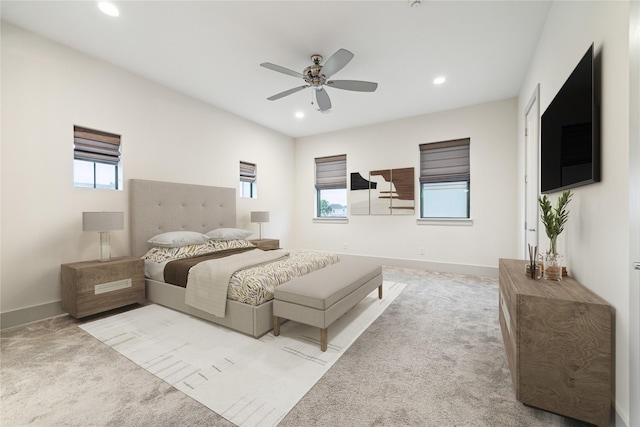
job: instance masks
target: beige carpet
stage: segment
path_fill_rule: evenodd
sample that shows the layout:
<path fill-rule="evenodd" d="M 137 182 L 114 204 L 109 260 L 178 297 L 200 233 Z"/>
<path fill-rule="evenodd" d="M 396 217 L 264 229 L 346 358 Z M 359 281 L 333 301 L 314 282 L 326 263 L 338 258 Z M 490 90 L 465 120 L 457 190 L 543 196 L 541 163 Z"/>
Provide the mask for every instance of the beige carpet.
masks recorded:
<path fill-rule="evenodd" d="M 443 274 L 420 270 L 384 268 L 385 280 L 407 283 L 406 289 L 351 346 L 278 425 L 283 426 L 536 426 L 582 426 L 586 424 L 522 405 L 514 397 L 498 324 L 498 303 L 497 280 L 470 276 Z M 1 399 L 0 426 L 233 426 L 230 422 L 140 367 L 80 329 L 77 321 L 65 316 L 11 329 L 2 332 L 0 389 Z"/>

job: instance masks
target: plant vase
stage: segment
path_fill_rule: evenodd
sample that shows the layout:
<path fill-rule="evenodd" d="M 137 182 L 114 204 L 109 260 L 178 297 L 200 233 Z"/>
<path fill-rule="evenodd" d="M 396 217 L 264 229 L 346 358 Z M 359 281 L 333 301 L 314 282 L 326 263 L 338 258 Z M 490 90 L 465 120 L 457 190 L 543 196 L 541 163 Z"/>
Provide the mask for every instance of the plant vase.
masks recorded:
<path fill-rule="evenodd" d="M 544 279 L 548 280 L 561 281 L 562 277 L 563 255 L 557 253 L 547 252 L 544 257 L 544 270 L 543 268 Z"/>

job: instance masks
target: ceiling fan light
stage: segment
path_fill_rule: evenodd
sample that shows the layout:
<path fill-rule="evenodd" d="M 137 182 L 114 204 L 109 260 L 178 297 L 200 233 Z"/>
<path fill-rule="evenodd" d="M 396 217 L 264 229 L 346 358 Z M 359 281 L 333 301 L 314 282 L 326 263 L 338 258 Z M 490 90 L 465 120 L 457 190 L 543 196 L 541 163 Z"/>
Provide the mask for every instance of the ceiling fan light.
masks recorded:
<path fill-rule="evenodd" d="M 304 116 L 305 116 L 303 112 L 299 111 L 295 113 L 295 117 L 299 119 L 304 118 Z"/>

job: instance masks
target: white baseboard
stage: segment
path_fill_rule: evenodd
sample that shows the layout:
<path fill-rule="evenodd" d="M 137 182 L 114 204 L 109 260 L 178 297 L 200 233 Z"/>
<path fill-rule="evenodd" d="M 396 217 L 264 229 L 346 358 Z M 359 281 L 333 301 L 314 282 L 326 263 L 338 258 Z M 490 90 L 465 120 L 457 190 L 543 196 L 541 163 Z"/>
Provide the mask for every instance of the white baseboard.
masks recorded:
<path fill-rule="evenodd" d="M 60 315 L 65 314 L 61 307 L 61 301 L 56 301 L 44 304 L 2 313 L 0 313 L 0 328 L 5 329 L 33 322 Z"/>
<path fill-rule="evenodd" d="M 494 278 L 498 278 L 498 267 L 459 264 L 405 259 L 400 259 L 371 256 L 366 256 L 347 254 L 339 254 L 341 258 L 353 258 L 368 259 L 382 264 L 382 265 L 405 268 L 423 269 L 448 273 L 463 274 Z"/>
<path fill-rule="evenodd" d="M 617 405 L 615 405 L 616 407 L 614 411 L 613 423 L 612 426 L 619 427 L 630 427 L 630 426 L 620 415 L 617 410 Z"/>

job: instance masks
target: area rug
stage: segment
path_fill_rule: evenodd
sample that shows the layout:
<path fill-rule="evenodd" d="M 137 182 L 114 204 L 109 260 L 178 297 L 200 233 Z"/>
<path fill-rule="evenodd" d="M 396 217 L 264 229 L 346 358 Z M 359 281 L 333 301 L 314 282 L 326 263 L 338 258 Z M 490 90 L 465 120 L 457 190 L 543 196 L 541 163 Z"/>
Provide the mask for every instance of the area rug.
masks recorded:
<path fill-rule="evenodd" d="M 383 286 L 383 299 L 378 299 L 377 289 L 328 328 L 328 348 L 325 353 L 320 350 L 320 329 L 290 321 L 282 324 L 280 336 L 276 337 L 271 332 L 259 339 L 254 338 L 158 305 L 150 305 L 79 326 L 99 340 L 108 345 L 141 367 L 175 387 L 238 426 L 276 426 L 308 391 L 405 288 L 406 284 L 384 281 Z"/>

